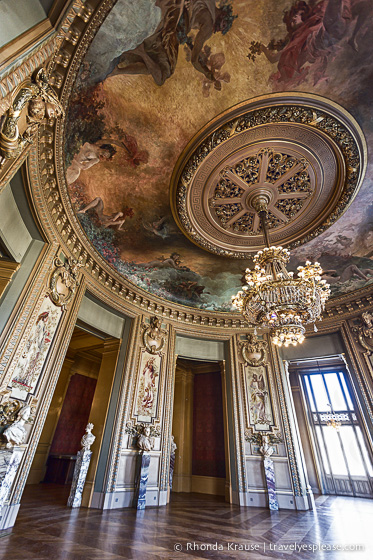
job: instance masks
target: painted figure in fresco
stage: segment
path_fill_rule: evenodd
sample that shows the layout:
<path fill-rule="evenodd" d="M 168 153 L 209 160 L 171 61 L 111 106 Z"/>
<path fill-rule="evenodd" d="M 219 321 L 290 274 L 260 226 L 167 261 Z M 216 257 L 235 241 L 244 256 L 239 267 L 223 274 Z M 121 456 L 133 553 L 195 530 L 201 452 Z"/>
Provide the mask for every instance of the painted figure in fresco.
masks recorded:
<path fill-rule="evenodd" d="M 101 161 L 110 160 L 114 157 L 116 150 L 111 144 L 102 144 L 101 142 L 97 144 L 93 144 L 86 142 L 75 155 L 70 165 L 66 171 L 66 180 L 68 185 L 70 185 L 78 179 L 82 170 L 87 170 Z"/>
<path fill-rule="evenodd" d="M 334 53 L 336 44 L 343 39 L 350 30 L 350 25 L 354 22 L 352 33 L 348 43 L 354 50 L 358 50 L 357 37 L 364 22 L 368 21 L 371 14 L 372 8 L 367 0 L 308 0 L 297 0 L 289 10 L 285 11 L 283 20 L 287 29 L 287 37 L 282 41 L 271 41 L 267 46 L 257 43 L 252 43 L 249 58 L 255 58 L 255 53 L 263 52 L 270 62 L 277 63 L 278 71 L 270 77 L 275 88 L 294 87 L 302 83 L 312 70 L 314 85 L 324 79 L 328 58 Z"/>
<path fill-rule="evenodd" d="M 94 209 L 99 219 L 101 227 L 107 228 L 111 226 L 118 226 L 118 230 L 121 230 L 126 218 L 123 212 L 115 212 L 109 215 L 104 214 L 104 204 L 101 197 L 97 197 L 87 205 L 84 208 L 77 212 L 78 214 L 82 214 L 86 213 L 89 209 Z"/>
<path fill-rule="evenodd" d="M 231 78 L 229 72 L 222 72 L 222 67 L 225 63 L 225 56 L 223 52 L 211 54 L 211 48 L 207 45 L 205 45 L 202 52 L 201 51 L 200 59 L 204 61 L 206 67 L 210 70 L 213 80 L 209 79 L 205 74 L 202 78 L 202 93 L 204 97 L 209 97 L 210 93 L 211 86 L 220 91 L 222 86 L 221 84 L 222 82 L 229 83 Z"/>
<path fill-rule="evenodd" d="M 122 54 L 115 62 L 115 68 L 108 76 L 123 74 L 140 74 L 151 75 L 158 86 L 163 85 L 168 78 L 174 73 L 178 56 L 179 44 L 186 44 L 190 51 L 190 60 L 194 67 L 214 83 L 215 79 L 212 71 L 204 62 L 201 53 L 205 43 L 215 32 L 227 33 L 231 27 L 234 19 L 230 2 L 224 0 L 217 6 L 215 0 L 157 0 L 156 5 L 160 7 L 162 11 L 160 23 L 154 34 L 144 40 L 138 47 Z M 190 33 L 197 31 L 193 42 Z"/>
<path fill-rule="evenodd" d="M 163 256 L 158 259 L 156 259 L 147 263 L 140 263 L 136 264 L 137 267 L 154 268 L 173 268 L 179 270 L 185 270 L 187 267 L 181 266 L 180 255 L 174 251 L 167 259 Z"/>
<path fill-rule="evenodd" d="M 163 239 L 169 237 L 170 233 L 170 229 L 166 217 L 160 217 L 152 222 L 142 222 L 143 227 L 149 232 Z"/>
<path fill-rule="evenodd" d="M 142 404 L 143 409 L 152 409 L 155 394 L 156 378 L 159 375 L 156 373 L 154 361 L 155 361 L 155 357 L 152 357 L 147 360 L 144 369 L 142 373 L 143 377 L 143 383 L 144 391 L 143 395 Z"/>
<path fill-rule="evenodd" d="M 268 416 L 266 408 L 266 401 L 267 393 L 266 386 L 263 374 L 259 373 L 254 373 L 251 380 L 250 385 L 251 391 L 250 404 L 250 408 L 253 415 L 254 423 L 263 424 L 267 424 L 271 422 L 271 420 Z"/>
<path fill-rule="evenodd" d="M 322 274 L 322 278 L 326 280 L 330 284 L 338 282 L 345 282 L 350 281 L 353 277 L 367 281 L 373 277 L 373 269 L 359 269 L 355 264 L 347 266 L 339 276 L 336 270 L 325 270 Z"/>

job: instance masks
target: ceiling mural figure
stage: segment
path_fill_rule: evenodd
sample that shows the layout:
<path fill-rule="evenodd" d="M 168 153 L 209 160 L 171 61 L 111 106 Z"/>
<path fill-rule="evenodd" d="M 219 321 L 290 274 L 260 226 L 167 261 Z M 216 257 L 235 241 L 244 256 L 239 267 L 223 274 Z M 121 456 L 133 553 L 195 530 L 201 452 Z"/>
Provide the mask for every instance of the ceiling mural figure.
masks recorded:
<path fill-rule="evenodd" d="M 258 53 L 263 53 L 271 63 L 277 63 L 277 72 L 271 75 L 270 79 L 275 89 L 280 90 L 293 88 L 301 84 L 310 76 L 315 87 L 320 81 L 328 79 L 326 72 L 328 61 L 332 60 L 341 41 L 348 37 L 347 45 L 358 52 L 359 44 L 359 35 L 372 11 L 368 0 L 298 0 L 289 9 L 284 11 L 283 21 L 286 26 L 287 34 L 283 40 L 276 41 L 272 39 L 266 47 L 263 43 L 252 41 L 248 57 L 254 60 Z"/>
<path fill-rule="evenodd" d="M 148 37 L 137 47 L 124 53 L 112 63 L 114 70 L 107 76 L 138 74 L 151 75 L 157 85 L 161 86 L 174 73 L 177 62 L 179 46 L 185 45 L 187 59 L 191 62 L 195 69 L 203 74 L 209 82 L 214 84 L 215 89 L 221 90 L 221 82 L 215 74 L 219 71 L 224 61 L 220 64 L 212 59 L 211 50 L 205 46 L 206 41 L 215 33 L 220 32 L 224 35 L 230 30 L 235 17 L 232 10 L 232 2 L 228 0 L 222 0 L 218 3 L 213 0 L 158 0 L 156 4 L 161 8 L 162 14 L 160 23 L 154 34 Z"/>
<path fill-rule="evenodd" d="M 231 311 L 231 296 L 240 289 L 243 270 L 250 265 L 249 261 L 210 253 L 188 240 L 176 224 L 170 207 L 170 180 L 177 160 L 192 137 L 211 120 L 238 103 L 270 92 L 295 91 L 321 95 L 341 105 L 354 116 L 364 131 L 369 147 L 373 138 L 373 127 L 370 116 L 373 30 L 369 23 L 373 15 L 373 4 L 367 0 L 261 0 L 140 0 L 135 3 L 125 0 L 118 0 L 96 35 L 81 66 L 70 101 L 65 132 L 65 166 L 70 198 L 84 231 L 95 248 L 117 271 L 134 284 L 158 296 L 180 304 L 213 311 Z M 368 166 L 366 178 L 350 208 L 324 233 L 291 251 L 290 269 L 294 270 L 306 259 L 319 261 L 332 288 L 332 295 L 339 295 L 373 283 L 372 245 L 373 213 L 371 189 L 373 170 Z M 218 183 L 211 200 L 218 223 L 250 233 L 258 228 L 253 216 L 232 217 L 239 207 L 223 207 Z M 311 191 L 288 200 L 284 194 L 272 205 L 279 216 L 284 210 L 301 215 L 312 196 Z M 239 190 L 235 204 L 244 196 Z"/>

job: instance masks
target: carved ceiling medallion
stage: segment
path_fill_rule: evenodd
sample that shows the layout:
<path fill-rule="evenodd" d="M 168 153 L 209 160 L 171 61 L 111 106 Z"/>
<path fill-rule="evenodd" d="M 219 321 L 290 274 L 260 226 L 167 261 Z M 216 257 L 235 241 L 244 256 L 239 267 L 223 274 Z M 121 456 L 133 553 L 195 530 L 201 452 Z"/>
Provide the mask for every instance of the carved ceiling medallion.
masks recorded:
<path fill-rule="evenodd" d="M 183 233 L 195 243 L 208 251 L 225 256 L 244 258 L 262 247 L 263 240 L 259 218 L 251 203 L 258 194 L 265 196 L 268 202 L 268 222 L 272 243 L 292 247 L 308 241 L 321 233 L 338 219 L 355 197 L 364 176 L 366 164 L 366 148 L 363 134 L 354 119 L 341 108 L 319 96 L 305 96 L 290 94 L 276 95 L 255 99 L 234 107 L 216 118 L 193 138 L 179 159 L 171 181 L 171 205 L 175 219 Z"/>

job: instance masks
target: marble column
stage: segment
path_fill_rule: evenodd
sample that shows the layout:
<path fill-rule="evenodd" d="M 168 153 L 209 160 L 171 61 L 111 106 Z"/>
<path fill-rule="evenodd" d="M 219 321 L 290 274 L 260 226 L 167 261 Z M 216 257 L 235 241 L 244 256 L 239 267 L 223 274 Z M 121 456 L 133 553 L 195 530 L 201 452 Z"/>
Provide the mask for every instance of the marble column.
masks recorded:
<path fill-rule="evenodd" d="M 146 503 L 146 493 L 149 474 L 150 458 L 150 454 L 142 450 L 139 455 L 137 480 L 135 498 L 135 507 L 139 510 L 145 509 Z"/>
<path fill-rule="evenodd" d="M 77 461 L 76 461 L 71 489 L 67 504 L 70 507 L 80 507 L 82 500 L 83 491 L 86 478 L 92 454 L 93 451 L 82 449 L 77 453 Z"/>
<path fill-rule="evenodd" d="M 25 445 L 21 445 L 19 446 L 15 446 L 11 448 L 0 448 L 0 516 L 1 514 L 1 510 L 5 503 L 10 493 L 20 463 L 24 452 L 27 446 Z"/>
<path fill-rule="evenodd" d="M 275 487 L 275 478 L 273 460 L 268 457 L 264 457 L 264 466 L 267 488 L 268 492 L 269 504 L 269 510 L 279 511 L 279 506 L 276 494 Z"/>

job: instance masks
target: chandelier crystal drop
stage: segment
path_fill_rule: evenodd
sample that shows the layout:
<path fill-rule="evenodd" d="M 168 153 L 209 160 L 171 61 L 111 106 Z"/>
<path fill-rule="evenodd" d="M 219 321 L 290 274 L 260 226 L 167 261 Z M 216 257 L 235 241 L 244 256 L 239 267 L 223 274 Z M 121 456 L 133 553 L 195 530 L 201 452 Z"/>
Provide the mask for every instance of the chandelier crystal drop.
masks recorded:
<path fill-rule="evenodd" d="M 307 261 L 304 266 L 299 266 L 297 276 L 292 272 L 287 271 L 286 266 L 290 258 L 289 250 L 280 246 L 270 246 L 266 224 L 266 200 L 262 195 L 258 195 L 255 208 L 260 216 L 263 231 L 267 246 L 254 256 L 254 269 L 246 268 L 245 277 L 246 283 L 236 296 L 232 296 L 232 303 L 243 315 L 250 325 L 268 328 L 273 343 L 279 346 L 296 345 L 303 342 L 305 335 L 305 325 L 321 319 L 321 315 L 330 294 L 329 285 L 322 278 L 322 268 L 318 262 L 312 263 Z"/>

